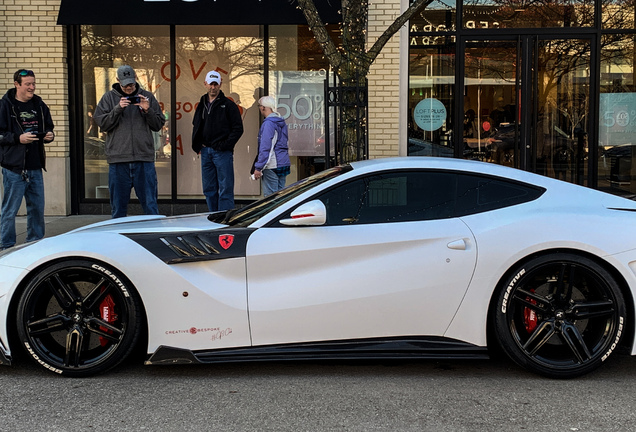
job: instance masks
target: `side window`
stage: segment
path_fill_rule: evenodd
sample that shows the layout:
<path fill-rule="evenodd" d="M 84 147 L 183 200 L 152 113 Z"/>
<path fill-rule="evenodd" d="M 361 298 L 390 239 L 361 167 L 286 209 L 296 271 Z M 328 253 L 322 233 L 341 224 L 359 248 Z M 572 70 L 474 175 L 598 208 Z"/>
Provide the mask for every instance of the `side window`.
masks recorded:
<path fill-rule="evenodd" d="M 456 184 L 456 175 L 451 173 L 418 171 L 398 171 L 389 173 L 369 176 L 360 178 L 330 190 L 318 197 L 327 207 L 327 225 L 333 225 L 385 223 L 427 220 L 452 217 L 454 211 Z"/>
<path fill-rule="evenodd" d="M 463 216 L 497 209 L 515 205 L 534 200 L 543 194 L 545 190 L 536 186 L 508 180 L 489 177 L 472 175 L 460 174 L 458 178 L 457 216 Z"/>

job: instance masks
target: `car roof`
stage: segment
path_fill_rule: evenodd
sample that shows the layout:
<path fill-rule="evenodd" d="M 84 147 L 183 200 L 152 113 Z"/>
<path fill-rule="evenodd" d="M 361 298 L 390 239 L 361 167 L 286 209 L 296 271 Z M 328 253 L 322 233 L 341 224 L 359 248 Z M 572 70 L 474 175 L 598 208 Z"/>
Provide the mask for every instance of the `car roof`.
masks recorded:
<path fill-rule="evenodd" d="M 563 203 L 575 201 L 579 204 L 600 202 L 607 207 L 616 207 L 636 209 L 636 202 L 625 198 L 583 186 L 518 169 L 492 163 L 463 159 L 423 156 L 411 156 L 407 157 L 392 157 L 352 162 L 353 171 L 358 174 L 366 171 L 371 172 L 384 169 L 430 169 L 460 171 L 496 176 L 526 183 L 544 188 L 549 191 L 549 195 L 559 196 L 558 200 L 563 200 Z"/>
<path fill-rule="evenodd" d="M 378 169 L 406 169 L 411 168 L 426 169 L 424 168 L 464 171 L 501 176 L 522 181 L 530 182 L 534 184 L 541 184 L 545 180 L 550 180 L 549 178 L 517 169 L 491 163 L 464 159 L 423 156 L 411 156 L 407 157 L 396 157 L 382 158 L 352 162 L 350 165 L 356 170 L 367 170 L 372 171 Z"/>

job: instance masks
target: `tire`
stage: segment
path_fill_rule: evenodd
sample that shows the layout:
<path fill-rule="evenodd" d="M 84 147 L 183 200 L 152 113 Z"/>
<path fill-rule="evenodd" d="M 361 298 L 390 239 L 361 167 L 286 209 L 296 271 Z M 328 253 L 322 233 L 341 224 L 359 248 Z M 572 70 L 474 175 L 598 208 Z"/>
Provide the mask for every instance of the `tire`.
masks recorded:
<path fill-rule="evenodd" d="M 627 316 L 625 302 L 617 282 L 611 274 L 593 260 L 570 253 L 556 253 L 535 258 L 516 268 L 502 285 L 494 313 L 495 332 L 502 349 L 517 364 L 531 371 L 550 378 L 573 378 L 593 371 L 603 363 L 618 346 L 625 328 Z"/>
<path fill-rule="evenodd" d="M 65 376 L 82 377 L 103 373 L 121 363 L 130 353 L 139 337 L 141 322 L 140 302 L 136 293 L 122 273 L 107 265 L 89 260 L 76 259 L 57 263 L 44 268 L 30 281 L 21 295 L 17 308 L 16 318 L 18 338 L 30 356 L 45 369 Z"/>

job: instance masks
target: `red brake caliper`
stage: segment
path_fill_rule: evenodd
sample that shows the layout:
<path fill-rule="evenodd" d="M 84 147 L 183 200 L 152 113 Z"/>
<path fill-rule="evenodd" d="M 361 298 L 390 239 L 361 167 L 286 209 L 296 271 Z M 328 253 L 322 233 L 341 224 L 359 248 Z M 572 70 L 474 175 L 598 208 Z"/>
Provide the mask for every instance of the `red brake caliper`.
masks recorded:
<path fill-rule="evenodd" d="M 110 294 L 104 298 L 100 304 L 100 312 L 102 320 L 110 324 L 117 320 L 117 316 L 114 312 L 114 308 L 115 304 Z M 108 340 L 101 336 L 99 338 L 101 346 L 106 346 Z M 100 330 L 112 335 L 112 331 L 100 325 Z"/>
<path fill-rule="evenodd" d="M 534 310 L 530 308 L 526 307 L 524 310 L 524 322 L 527 333 L 532 333 L 536 328 L 538 324 L 538 318 Z M 526 300 L 535 306 L 537 303 L 534 299 L 528 298 Z M 531 291 L 534 292 L 534 290 Z"/>

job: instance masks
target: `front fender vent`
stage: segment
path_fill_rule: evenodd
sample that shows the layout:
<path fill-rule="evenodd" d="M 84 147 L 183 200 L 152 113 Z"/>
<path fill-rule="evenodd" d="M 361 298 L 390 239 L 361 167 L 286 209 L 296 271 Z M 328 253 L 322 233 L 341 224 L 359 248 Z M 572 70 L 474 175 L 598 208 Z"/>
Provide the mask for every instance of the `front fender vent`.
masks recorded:
<path fill-rule="evenodd" d="M 168 233 L 130 234 L 123 234 L 137 243 L 168 264 L 173 264 L 203 260 L 212 260 L 241 257 L 245 257 L 248 237 L 256 230 L 249 228 L 230 229 L 190 233 Z"/>

